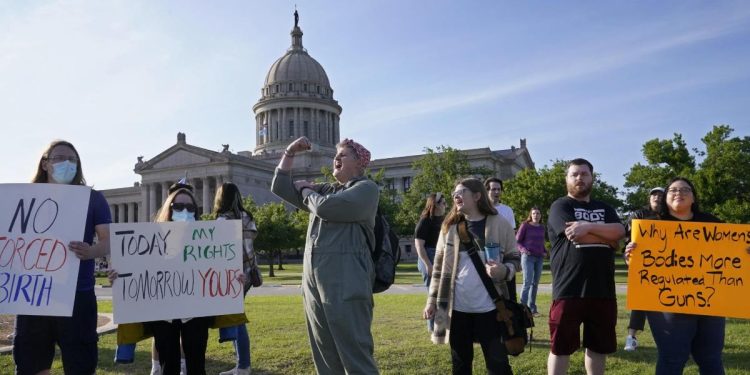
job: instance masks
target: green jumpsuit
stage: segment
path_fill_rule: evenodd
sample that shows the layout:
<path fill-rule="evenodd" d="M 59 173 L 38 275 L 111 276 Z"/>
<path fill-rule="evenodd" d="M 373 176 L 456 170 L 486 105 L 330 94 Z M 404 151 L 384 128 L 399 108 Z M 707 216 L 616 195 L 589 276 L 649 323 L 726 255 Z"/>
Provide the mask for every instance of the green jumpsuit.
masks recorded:
<path fill-rule="evenodd" d="M 313 193 L 303 200 L 301 194 L 294 187 L 291 173 L 276 168 L 271 191 L 297 208 L 310 212 L 304 256 L 302 286 L 304 307 L 310 343 L 317 374 L 377 374 L 378 370 L 373 355 L 374 346 L 371 330 L 373 311 L 372 288 L 375 274 L 366 235 L 370 243 L 374 243 L 374 225 L 379 196 L 378 185 L 364 177 L 356 177 L 344 184 L 323 183 L 315 185 Z"/>

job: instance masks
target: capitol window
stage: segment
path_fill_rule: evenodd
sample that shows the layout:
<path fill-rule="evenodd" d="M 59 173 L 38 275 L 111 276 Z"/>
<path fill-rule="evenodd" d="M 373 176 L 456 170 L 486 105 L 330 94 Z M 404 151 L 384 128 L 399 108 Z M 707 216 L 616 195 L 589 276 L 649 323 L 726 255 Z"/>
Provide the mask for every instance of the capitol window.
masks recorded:
<path fill-rule="evenodd" d="M 293 91 L 294 89 L 294 87 L 292 83 L 291 84 L 290 82 L 288 91 Z"/>
<path fill-rule="evenodd" d="M 303 91 L 306 92 L 308 91 L 308 86 L 309 85 L 305 84 L 303 86 Z"/>

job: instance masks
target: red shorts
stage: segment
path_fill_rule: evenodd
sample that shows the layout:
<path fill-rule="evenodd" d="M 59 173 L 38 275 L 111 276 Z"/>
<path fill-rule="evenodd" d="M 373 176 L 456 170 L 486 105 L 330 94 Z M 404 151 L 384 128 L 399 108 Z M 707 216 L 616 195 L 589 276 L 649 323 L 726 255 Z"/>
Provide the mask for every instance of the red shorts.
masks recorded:
<path fill-rule="evenodd" d="M 566 298 L 553 301 L 549 315 L 549 323 L 551 339 L 551 352 L 556 355 L 571 355 L 581 346 L 580 337 L 580 327 L 583 323 L 583 346 L 599 354 L 615 353 L 617 345 L 616 338 L 617 306 L 615 299 L 595 298 Z"/>

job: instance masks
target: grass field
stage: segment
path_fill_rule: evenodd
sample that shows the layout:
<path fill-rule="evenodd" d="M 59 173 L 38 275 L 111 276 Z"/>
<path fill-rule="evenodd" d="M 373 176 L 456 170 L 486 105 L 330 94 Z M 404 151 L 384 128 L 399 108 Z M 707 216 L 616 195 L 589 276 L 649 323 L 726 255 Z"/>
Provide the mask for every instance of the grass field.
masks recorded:
<path fill-rule="evenodd" d="M 261 265 L 265 285 L 299 285 L 302 273 L 302 264 L 294 264 L 284 264 L 284 270 L 274 270 L 275 277 L 268 277 L 268 265 Z M 417 268 L 416 262 L 403 262 L 398 265 L 396 276 L 396 284 L 419 285 L 423 284 L 422 277 Z M 618 256 L 615 261 L 615 279 L 617 283 L 627 283 L 627 268 L 622 259 Z M 539 283 L 546 284 L 551 283 L 551 277 L 548 260 L 545 260 L 542 276 Z M 109 285 L 108 279 L 100 277 L 95 281 L 99 285 Z M 517 282 L 522 284 L 522 277 L 520 272 L 517 277 Z"/>
<path fill-rule="evenodd" d="M 449 346 L 431 344 L 427 335 L 425 322 L 419 318 L 426 298 L 419 295 L 375 295 L 375 317 L 372 330 L 375 338 L 375 356 L 382 374 L 445 374 L 450 372 Z M 250 321 L 249 328 L 252 346 L 252 365 L 254 374 L 308 374 L 314 372 L 305 328 L 300 296 L 251 296 L 246 299 L 246 309 Z M 727 324 L 724 360 L 728 375 L 750 374 L 750 321 L 729 319 Z M 653 373 L 657 353 L 648 329 L 639 336 L 641 347 L 635 352 L 625 352 L 620 349 L 607 360 L 607 374 L 624 375 Z M 115 334 L 100 337 L 100 361 L 98 374 L 144 374 L 150 367 L 150 341 L 138 344 L 135 363 L 128 365 L 113 365 Z M 516 374 L 544 374 L 548 349 L 548 330 L 545 317 L 539 317 L 530 351 L 510 360 Z M 213 374 L 233 367 L 233 349 L 230 343 L 218 344 L 216 331 L 212 330 L 209 340 L 207 372 Z M 619 296 L 618 331 L 618 347 L 623 347 L 628 315 L 624 308 L 624 296 Z M 583 355 L 581 350 L 572 356 L 571 374 L 583 374 Z M 476 345 L 474 371 L 479 374 L 485 373 L 480 349 Z M 11 355 L 2 355 L 0 359 L 0 368 L 11 369 L 13 365 Z M 539 295 L 540 311 L 548 311 L 550 295 Z M 111 311 L 111 302 L 100 302 L 100 312 Z M 691 361 L 684 374 L 698 374 L 696 367 Z M 62 374 L 59 360 L 55 360 L 53 373 Z"/>

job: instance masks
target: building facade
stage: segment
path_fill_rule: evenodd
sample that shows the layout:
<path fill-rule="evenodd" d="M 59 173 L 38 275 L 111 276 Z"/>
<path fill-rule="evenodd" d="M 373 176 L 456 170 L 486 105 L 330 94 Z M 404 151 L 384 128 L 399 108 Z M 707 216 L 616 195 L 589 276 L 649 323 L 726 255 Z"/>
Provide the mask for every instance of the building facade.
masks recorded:
<path fill-rule="evenodd" d="M 274 170 L 288 143 L 301 136 L 307 136 L 313 144 L 312 150 L 297 155 L 294 161 L 294 175 L 300 179 L 313 179 L 322 177 L 321 166 L 331 166 L 336 146 L 340 139 L 340 116 L 343 109 L 334 98 L 332 88 L 325 70 L 302 46 L 302 31 L 296 21 L 291 33 L 291 45 L 284 55 L 272 64 L 266 76 L 259 101 L 253 106 L 256 143 L 254 150 L 231 153 L 227 143 L 218 151 L 189 144 L 185 133 L 178 133 L 176 143 L 149 160 L 138 157 L 134 170 L 142 178 L 132 186 L 101 191 L 109 201 L 114 222 L 135 222 L 150 221 L 166 197 L 169 186 L 184 177 L 194 186 L 201 213 L 210 212 L 217 187 L 227 180 L 235 183 L 244 195 L 251 195 L 258 204 L 280 200 L 269 191 Z M 496 150 L 482 148 L 462 150 L 472 166 L 482 166 L 494 171 L 496 176 L 504 180 L 511 178 L 522 169 L 535 168 L 524 139 L 520 139 L 519 147 Z M 386 180 L 390 187 L 402 192 L 409 189 L 412 179 L 418 173 L 411 166 L 422 154 L 415 154 L 398 157 L 373 160 L 370 167 L 374 173 L 384 168 Z"/>

